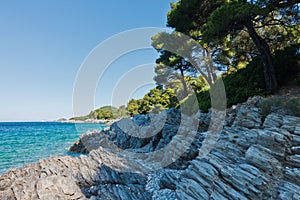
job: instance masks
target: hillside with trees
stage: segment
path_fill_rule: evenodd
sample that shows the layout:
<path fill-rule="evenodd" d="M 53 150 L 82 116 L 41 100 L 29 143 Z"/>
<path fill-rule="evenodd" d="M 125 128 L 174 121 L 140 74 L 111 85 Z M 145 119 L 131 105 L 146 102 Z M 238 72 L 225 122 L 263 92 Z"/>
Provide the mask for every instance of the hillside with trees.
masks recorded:
<path fill-rule="evenodd" d="M 163 104 L 162 95 L 156 95 L 151 92 L 142 99 L 130 101 L 127 107 L 130 115 L 150 112 L 159 106 L 159 110 L 166 109 L 171 106 L 180 107 L 178 100 L 189 101 L 188 92 L 188 86 L 196 92 L 200 109 L 207 111 L 211 106 L 210 89 L 218 78 L 222 78 L 225 86 L 228 106 L 243 102 L 249 97 L 255 95 L 266 95 L 276 93 L 279 87 L 290 83 L 299 84 L 300 74 L 300 48 L 299 1 L 270 1 L 266 0 L 254 1 L 230 1 L 220 0 L 216 1 L 196 0 L 181 0 L 175 3 L 171 3 L 171 8 L 167 15 L 167 26 L 173 28 L 174 33 L 159 33 L 152 38 L 152 44 L 160 56 L 156 61 L 157 65 L 155 69 L 156 76 L 154 78 L 157 84 L 155 91 L 162 93 L 172 90 L 176 95 L 173 99 L 175 103 Z M 198 43 L 193 46 L 202 45 L 202 54 L 207 60 L 205 68 L 199 66 L 190 55 L 181 56 L 175 52 L 168 51 L 168 41 L 181 39 L 180 33 L 183 33 Z M 149 103 L 151 95 L 156 105 Z"/>
<path fill-rule="evenodd" d="M 70 120 L 80 121 L 91 120 L 109 120 L 121 118 L 124 118 L 128 116 L 127 113 L 126 108 L 125 106 L 121 106 L 118 108 L 111 106 L 104 106 L 92 111 L 87 115 L 86 116 L 74 117 L 70 118 Z"/>
<path fill-rule="evenodd" d="M 137 114 L 157 113 L 168 108 L 179 108 L 182 103 L 191 101 L 189 93 L 196 93 L 200 110 L 207 112 L 211 105 L 211 96 L 214 86 L 218 79 L 222 79 L 226 90 L 227 107 L 246 101 L 248 97 L 259 95 L 263 96 L 276 93 L 279 88 L 289 83 L 300 84 L 300 48 L 299 1 L 270 1 L 266 0 L 252 1 L 231 1 L 219 0 L 215 1 L 201 0 L 181 0 L 171 4 L 171 8 L 167 14 L 167 26 L 173 29 L 173 33 L 162 32 L 152 37 L 152 45 L 157 51 L 159 55 L 156 61 L 154 80 L 158 86 L 152 89 L 141 99 L 131 99 L 126 106 L 122 106 L 118 109 L 113 107 L 103 107 L 93 111 L 89 115 L 79 118 L 84 119 L 113 119 L 123 117 L 131 117 Z M 182 45 L 171 41 L 181 41 Z M 177 49 L 172 52 L 168 49 Z M 201 56 L 201 63 L 198 62 Z"/>

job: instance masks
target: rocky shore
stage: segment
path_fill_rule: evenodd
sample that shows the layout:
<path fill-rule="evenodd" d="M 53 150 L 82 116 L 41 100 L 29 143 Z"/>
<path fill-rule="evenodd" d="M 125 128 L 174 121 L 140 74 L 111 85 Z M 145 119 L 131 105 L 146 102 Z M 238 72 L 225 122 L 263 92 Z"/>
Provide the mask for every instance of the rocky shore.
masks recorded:
<path fill-rule="evenodd" d="M 261 116 L 258 104 L 262 98 L 258 97 L 253 97 L 246 102 L 228 110 L 223 129 L 217 141 L 210 152 L 204 157 L 198 154 L 209 134 L 208 128 L 210 124 L 211 113 L 200 113 L 199 117 L 200 121 L 199 126 L 195 134 L 187 134 L 183 137 L 176 137 L 176 133 L 180 130 L 189 130 L 193 123 L 192 118 L 182 123 L 180 111 L 175 109 L 171 109 L 162 114 L 156 116 L 138 115 L 131 119 L 123 119 L 111 125 L 108 130 L 84 134 L 69 150 L 86 154 L 79 157 L 59 156 L 41 160 L 37 163 L 30 164 L 20 169 L 12 169 L 7 173 L 0 176 L 0 199 L 91 199 L 95 200 L 124 199 L 226 199 L 300 199 L 300 118 L 271 112 L 265 119 Z M 148 157 L 137 157 L 131 156 L 139 153 L 143 155 L 150 152 L 158 152 L 174 141 L 174 152 L 185 149 L 184 153 L 172 163 L 156 170 L 151 171 Z M 162 162 L 167 159 L 170 152 L 161 151 L 156 159 Z M 139 138 L 133 135 L 150 135 L 149 131 L 155 133 L 150 137 Z M 160 121 L 165 121 L 163 127 L 158 126 Z"/>

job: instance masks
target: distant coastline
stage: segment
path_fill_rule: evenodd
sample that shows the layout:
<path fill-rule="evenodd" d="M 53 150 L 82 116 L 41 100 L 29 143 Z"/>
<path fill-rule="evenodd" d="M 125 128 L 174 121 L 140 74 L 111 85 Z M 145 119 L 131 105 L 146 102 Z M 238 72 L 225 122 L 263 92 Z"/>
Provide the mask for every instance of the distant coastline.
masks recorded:
<path fill-rule="evenodd" d="M 61 119 L 56 120 L 57 122 L 70 123 L 81 123 L 102 124 L 105 126 L 109 126 L 115 122 L 119 121 L 122 118 L 126 118 L 130 116 L 127 113 L 126 108 L 125 106 L 121 106 L 118 108 L 111 106 L 104 106 L 92 111 L 88 114 L 83 116 L 75 116 L 68 119 L 64 118 L 59 118 Z"/>
<path fill-rule="evenodd" d="M 105 126 L 109 126 L 115 122 L 119 121 L 121 119 L 119 118 L 117 119 L 109 119 L 111 120 L 105 119 L 91 119 L 81 120 L 65 119 L 60 119 L 55 121 L 55 122 L 68 123 L 78 123 L 95 124 L 103 124 Z"/>

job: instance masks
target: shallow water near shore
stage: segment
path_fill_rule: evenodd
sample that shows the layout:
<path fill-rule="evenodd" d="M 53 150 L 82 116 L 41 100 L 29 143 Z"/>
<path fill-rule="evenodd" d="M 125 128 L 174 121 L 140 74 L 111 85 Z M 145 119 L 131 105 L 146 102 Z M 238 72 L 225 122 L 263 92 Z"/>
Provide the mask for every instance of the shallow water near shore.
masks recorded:
<path fill-rule="evenodd" d="M 89 130 L 92 131 L 96 129 L 102 129 L 106 127 L 102 124 L 77 124 L 71 123 L 49 122 L 0 122 L 0 174 L 7 172 L 9 168 L 16 167 L 21 167 L 28 163 L 37 162 L 39 159 L 57 155 L 67 155 L 76 156 L 77 154 L 68 153 L 68 148 L 77 140 L 79 139 L 80 135 Z"/>

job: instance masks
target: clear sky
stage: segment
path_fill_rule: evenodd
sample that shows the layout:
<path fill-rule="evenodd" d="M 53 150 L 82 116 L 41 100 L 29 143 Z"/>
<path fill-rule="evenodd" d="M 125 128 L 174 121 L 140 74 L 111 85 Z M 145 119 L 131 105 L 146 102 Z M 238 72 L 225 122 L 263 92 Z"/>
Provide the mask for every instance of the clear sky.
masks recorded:
<path fill-rule="evenodd" d="M 0 99 L 0 121 L 29 121 L 52 120 L 62 117 L 68 118 L 73 115 L 72 104 L 72 97 L 74 82 L 80 66 L 91 51 L 100 43 L 113 35 L 133 28 L 152 27 L 166 27 L 166 14 L 169 9 L 171 0 L 132 0 L 128 1 L 116 0 L 46 0 L 42 1 L 34 0 L 21 1 L 9 0 L 0 2 Z M 144 64 L 156 62 L 157 53 L 153 50 L 146 50 L 125 55 L 115 62 L 109 76 L 116 74 L 120 76 L 131 68 Z M 109 99 L 105 97 L 105 92 L 114 88 L 114 84 L 109 77 L 99 82 L 95 100 L 95 107 L 110 104 Z M 138 89 L 135 93 L 136 97 L 141 96 L 150 86 Z M 144 74 L 146 80 L 151 79 L 152 73 Z"/>

